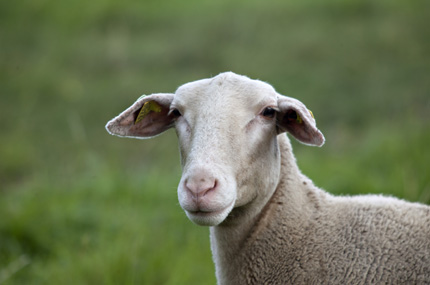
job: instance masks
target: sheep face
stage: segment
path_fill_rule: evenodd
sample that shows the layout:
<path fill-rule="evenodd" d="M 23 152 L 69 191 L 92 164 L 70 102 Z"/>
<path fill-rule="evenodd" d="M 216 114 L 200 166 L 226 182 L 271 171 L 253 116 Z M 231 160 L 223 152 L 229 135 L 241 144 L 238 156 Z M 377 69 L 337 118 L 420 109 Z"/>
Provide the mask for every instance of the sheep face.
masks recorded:
<path fill-rule="evenodd" d="M 255 202 L 267 199 L 278 183 L 280 172 L 280 155 L 276 136 L 283 131 L 289 132 L 299 140 L 308 144 L 321 145 L 324 139 L 321 133 L 316 129 L 313 117 L 300 101 L 287 97 L 281 96 L 268 84 L 231 73 L 225 73 L 212 78 L 197 81 L 183 85 L 173 94 L 156 94 L 141 98 L 128 109 L 107 124 L 108 131 L 116 135 L 143 138 L 154 136 L 173 126 L 175 127 L 179 140 L 183 173 L 178 188 L 179 203 L 191 220 L 200 225 L 216 226 L 222 223 L 235 208 L 242 208 L 250 206 Z"/>
<path fill-rule="evenodd" d="M 178 195 L 180 204 L 190 219 L 197 224 L 214 226 L 223 222 L 233 208 L 244 206 L 261 196 L 265 196 L 265 189 L 273 189 L 278 182 L 280 167 L 280 155 L 278 149 L 276 137 L 276 123 L 277 93 L 268 85 L 259 85 L 250 80 L 244 84 L 236 79 L 218 77 L 211 80 L 204 80 L 185 85 L 178 89 L 169 110 L 176 115 L 175 125 L 179 140 L 183 174 L 178 187 Z"/>

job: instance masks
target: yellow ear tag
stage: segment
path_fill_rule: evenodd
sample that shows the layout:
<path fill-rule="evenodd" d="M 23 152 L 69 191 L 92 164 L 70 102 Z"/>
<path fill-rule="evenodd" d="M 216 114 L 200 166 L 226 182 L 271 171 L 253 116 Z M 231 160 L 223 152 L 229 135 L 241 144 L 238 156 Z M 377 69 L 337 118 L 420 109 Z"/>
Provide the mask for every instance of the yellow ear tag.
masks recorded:
<path fill-rule="evenodd" d="M 312 117 L 313 119 L 314 117 L 314 116 L 311 110 L 308 109 L 309 112 Z"/>
<path fill-rule="evenodd" d="M 134 123 L 135 124 L 137 124 L 139 122 L 147 115 L 152 111 L 157 113 L 161 112 L 161 106 L 159 105 L 154 101 L 147 101 L 149 102 L 145 102 L 140 111 Z"/>
<path fill-rule="evenodd" d="M 296 114 L 297 118 L 296 116 L 296 121 L 298 124 L 302 124 L 303 120 L 302 122 L 302 119 L 298 113 Z"/>
<path fill-rule="evenodd" d="M 147 95 L 144 94 L 140 96 L 136 101 L 138 101 L 143 98 L 147 96 Z"/>

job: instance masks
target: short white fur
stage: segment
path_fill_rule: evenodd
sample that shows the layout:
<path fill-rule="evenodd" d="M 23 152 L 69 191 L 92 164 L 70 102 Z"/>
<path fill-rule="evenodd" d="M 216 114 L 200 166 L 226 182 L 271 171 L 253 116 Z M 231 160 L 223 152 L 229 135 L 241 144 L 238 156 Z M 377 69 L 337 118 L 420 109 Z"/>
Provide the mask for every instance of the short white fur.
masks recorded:
<path fill-rule="evenodd" d="M 178 200 L 190 220 L 200 225 L 210 226 L 210 237 L 218 284 L 307 284 L 424 283 L 430 281 L 430 207 L 381 196 L 335 197 L 316 187 L 298 168 L 286 132 L 305 144 L 320 146 L 324 143 L 324 136 L 316 127 L 315 120 L 304 104 L 293 98 L 280 95 L 268 83 L 227 72 L 213 78 L 200 80 L 183 85 L 173 94 L 154 94 L 140 99 L 117 117 L 108 122 L 106 127 L 109 133 L 120 136 L 143 138 L 148 138 L 159 134 L 171 127 L 175 127 L 179 140 L 183 174 L 178 186 Z M 135 124 L 135 117 L 146 101 L 155 101 L 163 111 L 149 113 L 142 121 Z"/>

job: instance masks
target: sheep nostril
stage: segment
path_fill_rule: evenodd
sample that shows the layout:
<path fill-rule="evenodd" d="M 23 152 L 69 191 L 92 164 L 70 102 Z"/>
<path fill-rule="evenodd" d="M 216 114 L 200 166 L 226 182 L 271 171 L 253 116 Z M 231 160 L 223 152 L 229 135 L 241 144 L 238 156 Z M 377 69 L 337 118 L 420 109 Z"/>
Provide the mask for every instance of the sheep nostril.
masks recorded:
<path fill-rule="evenodd" d="M 190 179 L 186 179 L 184 182 L 185 189 L 191 194 L 193 198 L 199 198 L 204 196 L 215 189 L 217 187 L 218 183 L 219 182 L 215 179 L 211 178 L 199 178 L 195 179 L 191 178 Z"/>

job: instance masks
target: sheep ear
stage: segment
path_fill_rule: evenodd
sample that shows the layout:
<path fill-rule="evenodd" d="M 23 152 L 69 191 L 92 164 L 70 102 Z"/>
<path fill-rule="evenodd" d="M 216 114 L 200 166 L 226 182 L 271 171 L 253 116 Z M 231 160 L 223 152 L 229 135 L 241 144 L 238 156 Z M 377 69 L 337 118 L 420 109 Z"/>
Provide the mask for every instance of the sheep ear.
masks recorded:
<path fill-rule="evenodd" d="M 123 137 L 148 138 L 158 135 L 170 128 L 174 122 L 174 116 L 169 114 L 169 108 L 174 96 L 173 94 L 161 94 L 161 93 L 148 96 L 141 96 L 136 102 L 123 112 L 108 122 L 105 129 L 111 134 Z"/>
<path fill-rule="evenodd" d="M 278 133 L 288 132 L 299 141 L 307 145 L 322 146 L 325 141 L 323 134 L 317 129 L 314 117 L 311 111 L 307 109 L 305 105 L 299 101 L 293 98 L 278 95 L 278 105 L 279 111 L 277 115 L 277 119 Z"/>

